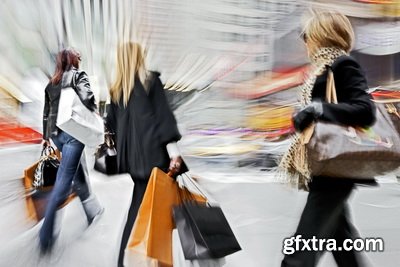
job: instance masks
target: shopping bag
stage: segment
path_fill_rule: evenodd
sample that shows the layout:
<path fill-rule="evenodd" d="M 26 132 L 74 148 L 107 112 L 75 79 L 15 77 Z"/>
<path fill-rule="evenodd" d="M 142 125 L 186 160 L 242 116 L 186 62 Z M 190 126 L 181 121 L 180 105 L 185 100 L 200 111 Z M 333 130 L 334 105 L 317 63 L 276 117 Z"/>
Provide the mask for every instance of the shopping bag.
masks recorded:
<path fill-rule="evenodd" d="M 65 87 L 61 91 L 58 110 L 62 111 L 57 113 L 57 127 L 64 131 L 87 146 L 94 147 L 98 146 L 100 144 L 104 143 L 104 125 L 103 120 L 99 114 L 90 110 L 84 106 L 76 92 L 72 87 Z"/>
<path fill-rule="evenodd" d="M 25 197 L 27 216 L 29 220 L 33 220 L 37 222 L 41 220 L 44 216 L 50 194 L 53 186 L 44 186 L 40 188 L 35 188 L 33 185 L 35 173 L 40 161 L 40 158 L 39 160 L 24 170 L 23 184 L 26 192 Z M 72 193 L 62 206 L 67 205 L 76 195 L 75 193 Z M 57 149 L 55 153 L 58 159 L 61 159 L 60 153 Z"/>
<path fill-rule="evenodd" d="M 157 266 L 157 264 L 172 265 L 172 231 L 174 227 L 174 223 L 172 217 L 172 206 L 180 204 L 179 190 L 185 191 L 184 194 L 189 193 L 184 189 L 180 189 L 176 181 L 167 174 L 155 167 L 152 171 L 137 217 L 133 227 L 127 249 L 125 251 L 125 262 L 127 266 Z M 199 201 L 204 200 L 201 196 L 192 196 Z"/>
<path fill-rule="evenodd" d="M 181 243 L 177 229 L 174 229 L 172 233 L 172 239 L 173 261 L 173 266 L 176 267 L 219 267 L 223 266 L 227 263 L 226 262 L 225 258 L 211 259 L 205 259 L 187 260 L 185 259 Z"/>
<path fill-rule="evenodd" d="M 220 207 L 215 206 L 211 206 L 206 203 L 202 203 L 195 201 L 184 201 L 182 204 L 173 208 L 173 214 L 180 238 L 185 257 L 187 259 L 199 259 L 220 258 L 241 250 L 241 248 L 233 232 Z"/>

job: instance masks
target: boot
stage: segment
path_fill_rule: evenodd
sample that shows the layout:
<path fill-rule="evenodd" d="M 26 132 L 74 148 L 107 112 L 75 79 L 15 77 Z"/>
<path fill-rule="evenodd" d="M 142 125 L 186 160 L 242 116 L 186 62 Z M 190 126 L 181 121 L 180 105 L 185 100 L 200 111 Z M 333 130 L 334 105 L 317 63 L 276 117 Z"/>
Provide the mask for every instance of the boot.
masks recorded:
<path fill-rule="evenodd" d="M 93 221 L 93 220 L 104 212 L 104 207 L 102 207 L 97 198 L 94 194 L 91 194 L 86 200 L 82 201 L 83 208 L 87 217 L 88 223 L 89 226 Z"/>

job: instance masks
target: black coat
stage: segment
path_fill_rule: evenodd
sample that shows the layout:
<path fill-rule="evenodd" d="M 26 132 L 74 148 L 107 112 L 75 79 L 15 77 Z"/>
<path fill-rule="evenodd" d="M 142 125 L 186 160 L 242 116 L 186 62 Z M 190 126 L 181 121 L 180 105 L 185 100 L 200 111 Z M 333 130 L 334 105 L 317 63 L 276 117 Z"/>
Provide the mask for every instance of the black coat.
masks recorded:
<path fill-rule="evenodd" d="M 368 87 L 364 73 L 359 64 L 350 56 L 341 56 L 332 64 L 331 68 L 333 72 L 336 89 L 338 104 L 330 104 L 325 102 L 327 75 L 327 70 L 322 75 L 318 76 L 314 85 L 312 92 L 312 101 L 319 100 L 323 102 L 323 113 L 319 120 L 350 126 L 359 126 L 363 127 L 372 125 L 375 120 L 375 115 L 376 109 L 371 96 L 367 91 Z"/>
<path fill-rule="evenodd" d="M 119 173 L 130 173 L 133 180 L 140 179 L 149 179 L 150 174 L 153 167 L 158 167 L 167 172 L 170 161 L 166 146 L 169 142 L 178 141 L 181 137 L 177 127 L 177 123 L 167 101 L 162 84 L 159 78 L 159 74 L 152 72 L 150 75 L 150 85 L 148 93 L 145 90 L 139 79 L 135 79 L 135 85 L 126 107 L 123 106 L 122 98 L 118 103 L 111 103 L 108 109 L 107 118 L 107 126 L 109 130 L 115 133 L 115 141 L 117 152 Z"/>
<path fill-rule="evenodd" d="M 96 108 L 95 100 L 93 92 L 91 91 L 88 76 L 84 71 L 74 68 L 70 70 L 65 72 L 64 72 L 61 80 L 58 84 L 54 85 L 50 82 L 45 89 L 45 97 L 43 115 L 43 139 L 47 140 L 58 133 L 58 129 L 56 123 L 58 112 L 59 101 L 62 88 L 73 87 L 82 102 L 89 110 L 94 111 Z"/>
<path fill-rule="evenodd" d="M 332 64 L 331 68 L 333 72 L 336 89 L 338 104 L 331 104 L 325 102 L 327 75 L 327 70 L 322 75 L 318 76 L 314 85 L 312 93 L 312 101 L 319 100 L 323 102 L 323 113 L 320 120 L 348 126 L 358 126 L 365 127 L 370 126 L 375 122 L 376 116 L 376 108 L 371 96 L 367 91 L 368 87 L 365 75 L 359 64 L 351 56 L 341 56 Z M 375 181 L 367 179 L 366 180 L 358 179 L 347 179 L 343 180 L 327 177 L 313 177 L 313 183 L 314 189 L 328 187 L 332 190 L 339 190 L 342 184 L 352 183 L 375 184 Z M 322 179 L 322 183 L 316 182 L 315 181 Z M 338 188 L 334 185 L 337 184 Z M 330 182 L 324 182 L 333 180 Z"/>

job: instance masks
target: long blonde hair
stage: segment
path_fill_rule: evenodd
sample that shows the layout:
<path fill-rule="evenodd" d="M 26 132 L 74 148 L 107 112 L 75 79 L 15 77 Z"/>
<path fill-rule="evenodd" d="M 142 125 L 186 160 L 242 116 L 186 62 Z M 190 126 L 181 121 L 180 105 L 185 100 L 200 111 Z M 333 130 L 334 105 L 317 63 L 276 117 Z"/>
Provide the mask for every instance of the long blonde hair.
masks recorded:
<path fill-rule="evenodd" d="M 144 85 L 146 78 L 146 72 L 144 58 L 142 50 L 140 45 L 136 43 L 132 42 L 128 42 L 118 46 L 117 52 L 117 69 L 116 78 L 115 82 L 111 86 L 110 90 L 111 102 L 118 103 L 122 96 L 123 103 L 125 107 L 127 106 L 129 99 L 134 87 L 135 83 L 135 78 L 138 77 L 141 83 Z"/>

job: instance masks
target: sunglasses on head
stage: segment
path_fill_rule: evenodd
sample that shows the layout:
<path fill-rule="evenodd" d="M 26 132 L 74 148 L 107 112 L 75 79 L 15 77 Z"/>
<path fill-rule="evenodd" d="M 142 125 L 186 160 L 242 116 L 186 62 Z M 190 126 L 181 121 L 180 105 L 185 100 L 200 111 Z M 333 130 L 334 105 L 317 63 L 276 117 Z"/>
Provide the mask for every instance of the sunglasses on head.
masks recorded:
<path fill-rule="evenodd" d="M 307 41 L 307 36 L 305 32 L 302 32 L 300 36 L 302 40 L 306 43 Z"/>

